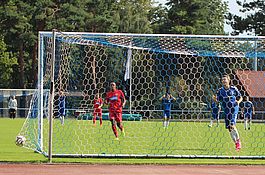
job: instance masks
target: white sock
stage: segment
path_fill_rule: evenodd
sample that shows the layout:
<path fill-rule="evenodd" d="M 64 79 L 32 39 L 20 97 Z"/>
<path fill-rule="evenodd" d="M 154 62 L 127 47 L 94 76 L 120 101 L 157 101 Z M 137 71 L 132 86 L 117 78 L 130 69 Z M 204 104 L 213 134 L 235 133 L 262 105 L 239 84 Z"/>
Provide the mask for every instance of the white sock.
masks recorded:
<path fill-rule="evenodd" d="M 236 142 L 236 139 L 232 131 L 230 133 L 231 139 L 232 137 L 233 142 Z"/>
<path fill-rule="evenodd" d="M 213 123 L 213 120 L 210 120 L 210 124 L 212 127 Z"/>
<path fill-rule="evenodd" d="M 244 128 L 247 129 L 247 120 L 244 120 Z"/>
<path fill-rule="evenodd" d="M 238 139 L 239 141 L 239 134 L 235 126 L 234 129 L 231 130 L 230 135 L 233 141 L 236 142 Z"/>
<path fill-rule="evenodd" d="M 64 116 L 61 116 L 61 123 L 63 126 L 64 122 Z"/>
<path fill-rule="evenodd" d="M 170 120 L 166 121 L 166 127 L 170 126 L 169 125 L 169 121 Z"/>

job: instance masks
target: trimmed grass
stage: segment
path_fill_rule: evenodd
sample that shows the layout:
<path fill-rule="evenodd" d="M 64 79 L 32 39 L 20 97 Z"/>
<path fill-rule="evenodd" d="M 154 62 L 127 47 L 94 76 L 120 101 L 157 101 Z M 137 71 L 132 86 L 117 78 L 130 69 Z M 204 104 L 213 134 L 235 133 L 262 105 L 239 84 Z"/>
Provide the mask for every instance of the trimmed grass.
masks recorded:
<path fill-rule="evenodd" d="M 165 148 L 171 148 L 166 150 L 172 153 L 182 153 L 187 151 L 191 154 L 197 152 L 201 153 L 207 150 L 206 152 L 217 151 L 226 154 L 227 152 L 225 148 L 215 148 L 219 145 L 209 140 L 205 142 L 204 138 L 219 137 L 219 136 L 224 138 L 215 139 L 220 144 L 231 146 L 227 131 L 220 127 L 207 128 L 206 123 L 198 123 L 190 122 L 188 126 L 186 126 L 186 131 L 180 132 L 185 123 L 171 123 L 170 128 L 164 132 L 160 122 L 124 122 L 126 129 L 126 137 L 121 137 L 119 142 L 113 142 L 113 134 L 110 127 L 109 122 L 105 121 L 103 127 L 93 127 L 90 121 L 84 121 L 68 120 L 63 127 L 60 125 L 58 120 L 55 120 L 54 138 L 59 144 L 53 149 L 59 153 L 61 151 L 72 151 L 68 146 L 74 150 L 79 146 L 87 153 L 92 150 L 92 153 L 104 152 L 109 153 L 114 150 L 115 147 L 119 147 L 116 153 L 125 153 L 128 148 L 133 152 L 137 151 L 141 153 L 157 152 L 162 154 L 167 152 L 164 151 Z M 8 118 L 1 118 L 0 121 L 0 162 L 31 162 L 36 163 L 47 162 L 47 158 L 31 150 L 19 147 L 14 144 L 15 137 L 20 130 L 25 119 L 18 119 L 12 120 Z M 55 158 L 53 160 L 54 163 L 87 163 L 94 164 L 98 163 L 103 164 L 240 164 L 238 165 L 260 164 L 265 165 L 265 160 L 233 159 L 163 159 L 150 159 L 146 158 L 142 159 L 138 158 L 135 159 L 129 158 Z M 183 149 L 188 145 L 184 143 L 186 137 L 190 135 L 194 138 L 198 138 L 196 144 L 192 145 L 190 150 Z M 249 133 L 243 130 L 239 125 L 242 139 L 246 142 L 249 137 L 248 135 L 252 136 L 256 133 Z M 264 134 L 263 125 L 257 125 L 258 134 L 257 137 L 263 141 L 260 132 Z M 64 134 L 64 138 L 68 139 L 64 144 L 57 138 L 59 134 L 55 135 L 60 131 Z M 261 155 L 264 155 L 264 146 L 263 148 L 257 149 Z M 150 138 L 144 142 L 140 142 L 136 139 L 143 139 Z M 249 150 L 242 150 L 245 155 Z M 206 135 L 199 135 L 203 131 Z M 59 149 L 62 146 L 68 149 Z M 75 141 L 77 136 L 78 138 L 79 142 Z M 67 142 L 73 143 L 70 145 L 64 145 L 69 143 Z M 168 144 L 166 138 L 170 139 Z M 152 142 L 155 140 L 161 143 Z M 189 131 L 195 131 L 191 134 Z M 178 131 L 181 135 L 176 134 Z M 137 124 L 137 128 L 133 126 Z M 71 131 L 70 134 L 66 130 Z M 82 134 L 78 133 L 81 131 L 82 129 Z M 264 141 L 261 145 L 265 145 Z M 144 144 L 140 148 L 140 144 Z M 197 128 L 195 130 L 191 128 Z M 89 134 L 91 132 L 94 134 Z M 215 134 L 220 133 L 220 135 Z M 201 146 L 199 145 L 205 143 Z"/>

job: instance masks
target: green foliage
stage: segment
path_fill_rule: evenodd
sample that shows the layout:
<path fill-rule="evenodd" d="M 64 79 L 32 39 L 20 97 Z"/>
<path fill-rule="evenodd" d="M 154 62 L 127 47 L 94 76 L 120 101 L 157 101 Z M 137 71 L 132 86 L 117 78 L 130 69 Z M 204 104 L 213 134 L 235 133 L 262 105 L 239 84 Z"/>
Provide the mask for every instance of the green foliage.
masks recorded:
<path fill-rule="evenodd" d="M 255 0 L 252 2 L 245 2 L 243 3 L 239 1 L 237 1 L 238 5 L 242 7 L 241 12 L 247 14 L 243 17 L 230 13 L 227 15 L 228 23 L 229 24 L 231 25 L 234 30 L 232 34 L 237 35 L 240 33 L 247 32 L 253 32 L 257 35 L 265 35 L 265 25 L 264 27 L 265 19 L 265 4 L 264 0 Z"/>
<path fill-rule="evenodd" d="M 7 51 L 7 47 L 2 37 L 0 37 L 0 88 L 9 88 L 12 80 L 11 77 L 11 73 L 12 75 L 13 71 L 12 67 L 17 64 L 17 62 L 16 57 L 12 53 Z"/>
<path fill-rule="evenodd" d="M 0 7 L 0 32 L 3 34 L 8 50 L 18 54 L 18 66 L 13 66 L 13 72 L 17 73 L 12 75 L 13 83 L 9 86 L 16 87 L 34 87 L 37 75 L 37 41 L 38 31 L 50 31 L 55 28 L 61 31 L 109 32 L 128 33 L 166 33 L 189 34 L 224 34 L 223 30 L 224 14 L 227 9 L 227 4 L 219 0 L 191 0 L 185 1 L 181 0 L 177 1 L 169 0 L 166 7 L 161 5 L 156 6 L 152 0 L 86 0 L 64 1 L 42 0 L 28 0 L 24 1 L 18 0 L 5 0 Z"/>
<path fill-rule="evenodd" d="M 168 25 L 169 27 L 168 32 L 172 33 L 183 34 L 223 34 L 224 13 L 227 11 L 227 4 L 219 0 L 179 0 L 177 1 L 171 0 L 166 4 L 169 6 L 168 17 Z"/>

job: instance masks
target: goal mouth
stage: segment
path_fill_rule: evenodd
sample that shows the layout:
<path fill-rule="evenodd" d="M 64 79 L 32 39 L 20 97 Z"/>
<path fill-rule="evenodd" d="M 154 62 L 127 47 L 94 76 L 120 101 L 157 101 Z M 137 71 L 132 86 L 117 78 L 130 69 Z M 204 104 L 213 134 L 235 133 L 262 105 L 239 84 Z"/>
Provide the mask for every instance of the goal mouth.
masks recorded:
<path fill-rule="evenodd" d="M 52 144 L 52 156 L 95 157 L 128 157 L 168 157 L 177 158 L 181 157 L 198 158 L 227 158 L 231 157 L 244 158 L 248 157 L 257 158 L 264 157 L 265 153 L 261 147 L 265 143 L 258 131 L 264 130 L 264 126 L 260 123 L 264 121 L 264 100 L 265 94 L 258 94 L 252 95 L 252 91 L 259 91 L 251 85 L 262 83 L 254 76 L 263 77 L 264 71 L 264 37 L 245 37 L 194 35 L 125 34 L 99 33 L 56 32 L 53 36 L 51 32 L 40 32 L 39 45 L 39 75 L 38 90 L 33 99 L 30 112 L 21 132 L 27 138 L 26 147 L 37 150 L 47 155 Z M 225 128 L 227 122 L 234 122 L 235 112 L 231 118 L 225 111 L 233 109 L 224 105 L 221 97 L 217 98 L 221 106 L 220 113 L 220 121 L 213 120 L 211 105 L 213 101 L 212 96 L 217 94 L 223 85 L 221 80 L 223 74 L 228 74 L 231 78 L 231 84 L 238 89 L 238 94 L 235 99 L 246 96 L 250 97 L 255 107 L 256 114 L 252 116 L 251 131 L 254 134 L 250 137 L 244 127 L 244 119 L 237 119 L 236 124 L 242 144 L 242 151 L 238 152 L 235 148 L 235 143 Z M 110 89 L 110 82 L 115 82 L 118 89 L 124 93 L 126 103 L 121 114 L 123 130 L 116 125 L 117 133 L 113 132 L 112 124 L 109 120 L 109 104 L 102 104 L 102 118 L 94 109 L 94 102 L 97 92 L 104 101 Z M 173 95 L 168 99 L 162 99 L 166 93 Z M 49 121 L 52 121 L 52 133 L 50 127 Z M 213 126 L 208 127 L 212 120 Z M 53 138 L 51 143 L 48 135 Z"/>

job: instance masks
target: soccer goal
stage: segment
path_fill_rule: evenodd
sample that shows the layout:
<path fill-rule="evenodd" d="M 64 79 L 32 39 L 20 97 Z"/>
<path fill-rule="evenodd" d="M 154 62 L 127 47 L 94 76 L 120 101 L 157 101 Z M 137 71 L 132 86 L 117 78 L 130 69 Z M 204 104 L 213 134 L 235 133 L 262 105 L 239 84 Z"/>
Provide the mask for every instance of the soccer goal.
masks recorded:
<path fill-rule="evenodd" d="M 252 37 L 184 35 L 95 33 L 59 32 L 39 32 L 39 67 L 38 90 L 32 99 L 30 111 L 20 134 L 26 137 L 25 147 L 53 157 L 157 157 L 216 158 L 227 158 L 231 157 L 246 158 L 265 158 L 265 152 L 265 116 L 265 93 L 264 89 L 265 69 L 265 37 Z M 224 115 L 220 114 L 219 125 L 215 119 L 211 128 L 209 126 L 212 115 L 211 105 L 213 96 L 222 86 L 221 78 L 223 74 L 229 74 L 232 83 L 240 92 L 243 97 L 248 96 L 255 108 L 255 113 L 252 117 L 250 129 L 244 129 L 244 118 L 238 112 L 236 126 L 240 136 L 242 147 L 240 151 L 236 151 L 224 122 Z M 118 88 L 124 92 L 127 102 L 122 115 L 126 135 L 120 135 L 120 140 L 115 140 L 108 117 L 108 105 L 103 105 L 103 124 L 101 128 L 97 119 L 95 126 L 92 122 L 93 108 L 93 102 L 96 92 L 104 99 L 107 91 L 109 91 L 110 82 L 116 82 Z M 163 125 L 163 104 L 160 98 L 168 92 L 176 99 L 172 101 L 171 107 L 169 125 Z"/>

